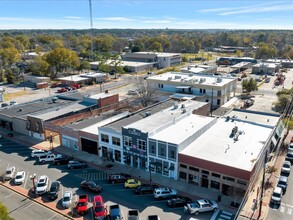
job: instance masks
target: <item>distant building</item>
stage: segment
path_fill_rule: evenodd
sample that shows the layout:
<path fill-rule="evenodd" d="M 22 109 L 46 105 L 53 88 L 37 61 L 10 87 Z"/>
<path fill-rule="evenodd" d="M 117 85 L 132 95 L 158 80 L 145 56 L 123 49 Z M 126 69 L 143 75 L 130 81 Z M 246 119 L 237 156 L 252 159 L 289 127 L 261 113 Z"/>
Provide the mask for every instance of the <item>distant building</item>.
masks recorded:
<path fill-rule="evenodd" d="M 188 73 L 201 74 L 215 74 L 217 71 L 217 66 L 200 65 L 192 64 L 194 65 L 189 65 L 184 67 L 179 70 L 182 72 Z"/>
<path fill-rule="evenodd" d="M 220 58 L 216 61 L 217 66 L 218 65 L 234 65 L 241 62 L 244 62 L 257 63 L 257 60 L 253 58 L 249 57 L 222 57 Z"/>
<path fill-rule="evenodd" d="M 276 75 L 274 74 L 280 70 L 280 64 L 272 63 L 259 63 L 255 64 L 252 68 L 252 73 L 255 74 L 259 74 Z"/>
<path fill-rule="evenodd" d="M 176 65 L 180 64 L 182 58 L 180 53 L 169 53 L 149 52 L 136 52 L 134 53 L 129 53 L 122 55 L 122 60 L 125 61 L 138 62 L 151 63 L 155 63 L 155 66 L 158 68 L 165 68 Z"/>
<path fill-rule="evenodd" d="M 176 72 L 168 72 L 168 73 L 152 76 L 146 80 L 162 91 L 173 93 L 187 94 L 196 96 L 195 100 L 207 102 L 211 103 L 213 110 L 219 107 L 225 103 L 230 100 L 230 98 L 235 96 L 236 85 L 237 79 L 232 77 L 227 77 L 208 75 L 188 73 Z"/>

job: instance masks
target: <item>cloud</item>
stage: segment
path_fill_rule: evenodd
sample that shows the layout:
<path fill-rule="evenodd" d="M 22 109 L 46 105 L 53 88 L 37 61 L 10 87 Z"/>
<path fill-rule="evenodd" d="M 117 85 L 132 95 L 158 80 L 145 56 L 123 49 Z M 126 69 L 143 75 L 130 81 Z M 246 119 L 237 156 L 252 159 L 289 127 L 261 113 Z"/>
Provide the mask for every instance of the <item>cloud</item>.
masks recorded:
<path fill-rule="evenodd" d="M 158 24 L 162 23 L 162 24 L 166 23 L 170 23 L 172 21 L 170 20 L 144 20 L 140 22 L 147 23 L 154 23 Z"/>
<path fill-rule="evenodd" d="M 63 18 L 68 19 L 81 19 L 81 17 L 73 16 L 66 16 Z"/>
<path fill-rule="evenodd" d="M 134 21 L 134 19 L 132 19 L 124 17 L 104 17 L 102 18 L 95 18 L 95 20 L 112 21 Z"/>

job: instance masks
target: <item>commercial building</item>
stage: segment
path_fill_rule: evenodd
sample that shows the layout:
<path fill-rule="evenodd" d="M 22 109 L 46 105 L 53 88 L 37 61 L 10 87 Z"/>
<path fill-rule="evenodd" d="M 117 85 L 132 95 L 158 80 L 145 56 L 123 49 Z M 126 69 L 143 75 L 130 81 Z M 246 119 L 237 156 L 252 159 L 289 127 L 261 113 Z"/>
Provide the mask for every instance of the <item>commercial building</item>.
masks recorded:
<path fill-rule="evenodd" d="M 264 156 L 270 154 L 275 148 L 280 136 L 277 127 L 280 117 L 280 115 L 241 110 L 233 110 L 223 118 L 219 118 L 218 121 L 195 140 L 190 143 L 186 148 L 179 152 L 178 159 L 179 157 L 179 179 L 200 186 L 217 190 L 224 195 L 235 196 L 243 194 L 249 185 L 253 183 L 263 164 Z"/>
<path fill-rule="evenodd" d="M 122 60 L 124 61 L 141 62 L 150 63 L 154 63 L 157 68 L 165 68 L 176 65 L 180 64 L 182 58 L 180 53 L 168 53 L 148 52 L 136 52 L 134 53 L 129 53 L 122 55 Z"/>
<path fill-rule="evenodd" d="M 275 73 L 279 72 L 280 68 L 280 64 L 272 63 L 258 63 L 254 65 L 253 65 L 252 69 L 252 73 L 255 74 L 260 74 L 275 75 Z"/>
<path fill-rule="evenodd" d="M 180 69 L 180 71 L 185 73 L 202 74 L 213 74 L 217 73 L 217 66 L 200 65 L 190 65 L 186 66 Z"/>
<path fill-rule="evenodd" d="M 149 77 L 147 79 L 148 82 L 162 91 L 173 93 L 177 93 L 193 95 L 197 96 L 195 99 L 199 101 L 210 102 L 213 110 L 217 108 L 225 103 L 230 100 L 230 98 L 235 96 L 236 85 L 237 79 L 230 77 L 222 77 L 210 75 L 194 74 L 190 73 L 174 72 L 169 72 L 167 73 Z"/>
<path fill-rule="evenodd" d="M 257 63 L 257 60 L 253 58 L 249 57 L 222 57 L 220 58 L 216 61 L 217 66 L 218 65 L 234 65 L 241 62 L 244 62 Z"/>

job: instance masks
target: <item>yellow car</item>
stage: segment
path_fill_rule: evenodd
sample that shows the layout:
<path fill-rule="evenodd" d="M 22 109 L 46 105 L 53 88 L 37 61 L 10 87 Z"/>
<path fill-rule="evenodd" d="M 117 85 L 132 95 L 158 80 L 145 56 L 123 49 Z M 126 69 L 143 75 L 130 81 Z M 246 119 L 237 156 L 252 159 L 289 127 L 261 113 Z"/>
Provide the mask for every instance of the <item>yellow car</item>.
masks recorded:
<path fill-rule="evenodd" d="M 129 179 L 124 183 L 124 187 L 127 188 L 135 188 L 141 185 L 141 182 L 137 180 L 133 179 Z"/>

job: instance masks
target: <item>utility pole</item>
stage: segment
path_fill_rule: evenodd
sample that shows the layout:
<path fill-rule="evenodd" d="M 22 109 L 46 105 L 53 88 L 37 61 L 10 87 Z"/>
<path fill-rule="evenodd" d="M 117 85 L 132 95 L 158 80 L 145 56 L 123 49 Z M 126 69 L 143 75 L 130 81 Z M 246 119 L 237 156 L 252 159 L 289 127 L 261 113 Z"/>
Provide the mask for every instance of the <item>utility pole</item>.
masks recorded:
<path fill-rule="evenodd" d="M 90 61 L 93 61 L 93 25 L 92 10 L 92 1 L 90 0 L 89 1 L 90 16 L 90 20 L 91 36 L 91 50 Z"/>

